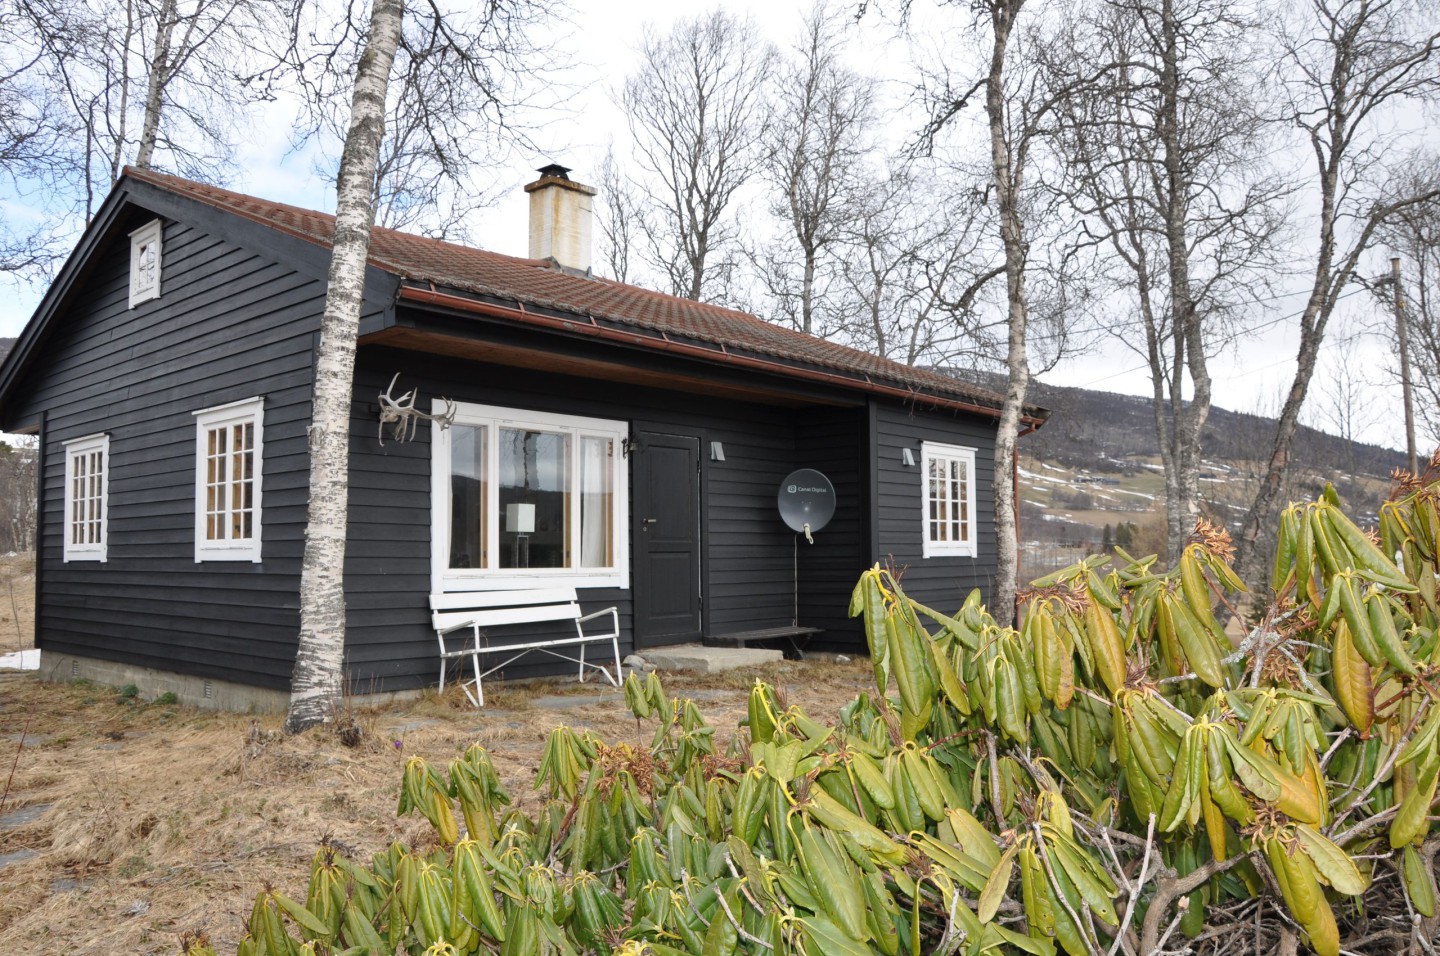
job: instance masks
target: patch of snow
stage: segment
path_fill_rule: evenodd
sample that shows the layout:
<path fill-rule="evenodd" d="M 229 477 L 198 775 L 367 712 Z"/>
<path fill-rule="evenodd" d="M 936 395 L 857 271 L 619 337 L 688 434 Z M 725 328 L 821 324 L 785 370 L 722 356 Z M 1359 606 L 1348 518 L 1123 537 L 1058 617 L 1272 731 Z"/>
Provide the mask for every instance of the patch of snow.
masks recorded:
<path fill-rule="evenodd" d="M 1064 473 L 1064 469 L 1042 462 L 1041 467 L 1047 470 Z"/>
<path fill-rule="evenodd" d="M 1038 481 L 1054 484 L 1068 485 L 1070 483 L 1063 479 L 1059 479 L 1045 476 L 1022 468 L 1018 470 L 1021 477 L 1027 478 Z"/>
<path fill-rule="evenodd" d="M 1119 493 L 1130 495 L 1152 501 L 1156 501 L 1156 496 L 1121 488 L 1114 489 Z"/>
<path fill-rule="evenodd" d="M 37 648 L 8 653 L 0 656 L 0 669 L 39 670 L 41 650 Z"/>

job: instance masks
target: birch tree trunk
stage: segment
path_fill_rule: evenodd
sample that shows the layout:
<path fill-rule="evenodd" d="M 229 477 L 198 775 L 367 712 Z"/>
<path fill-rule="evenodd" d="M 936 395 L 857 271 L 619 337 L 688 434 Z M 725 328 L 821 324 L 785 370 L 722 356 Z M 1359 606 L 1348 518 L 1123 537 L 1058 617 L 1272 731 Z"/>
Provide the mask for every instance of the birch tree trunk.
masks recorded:
<path fill-rule="evenodd" d="M 1019 424 L 1029 381 L 1029 369 L 1026 345 L 1028 310 L 1025 282 L 1026 251 L 1019 205 L 1022 168 L 1011 148 L 1007 132 L 1004 82 L 1007 48 L 1013 27 L 1025 0 L 993 0 L 989 5 L 993 33 L 990 65 L 985 84 L 985 105 L 990 137 L 992 168 L 999 212 L 999 224 L 1004 251 L 1008 317 L 1007 384 L 996 436 L 993 484 L 997 549 L 996 581 L 990 605 L 991 614 L 1001 626 L 1013 625 L 1018 581 L 1018 528 L 1014 481 Z"/>
<path fill-rule="evenodd" d="M 165 88 L 170 79 L 171 61 L 171 42 L 177 15 L 176 0 L 164 0 L 157 18 L 152 61 L 148 77 L 141 133 L 135 161 L 136 166 L 143 169 L 151 168 L 162 114 Z"/>
<path fill-rule="evenodd" d="M 1232 0 L 1135 0 L 1078 12 L 1071 38 L 1056 50 L 1057 94 L 1064 101 L 1058 127 L 1071 183 L 1067 196 L 1086 220 L 1086 242 L 1118 265 L 1116 295 L 1133 298 L 1144 338 L 1142 353 L 1151 377 L 1153 413 L 1164 477 L 1167 556 L 1177 559 L 1200 511 L 1199 472 L 1213 389 L 1207 361 L 1225 321 L 1262 288 L 1276 254 L 1281 206 L 1289 188 L 1263 161 L 1271 124 L 1263 107 L 1261 58 L 1248 39 L 1260 29 L 1249 8 Z M 1119 323 L 1121 339 L 1128 340 L 1129 323 Z"/>
<path fill-rule="evenodd" d="M 368 37 L 354 80 L 350 123 L 339 170 L 337 208 L 327 295 L 316 362 L 312 422 L 309 430 L 310 490 L 300 592 L 301 624 L 285 730 L 292 734 L 328 720 L 342 692 L 345 626 L 344 565 L 347 528 L 349 419 L 358 326 L 374 210 L 374 184 L 384 125 L 387 90 L 401 31 L 403 0 L 374 0 Z"/>
<path fill-rule="evenodd" d="M 1170 295 L 1170 324 L 1174 338 L 1174 377 L 1171 388 L 1174 452 L 1174 475 L 1167 474 L 1167 554 L 1171 563 L 1177 561 L 1198 514 L 1198 478 L 1203 428 L 1210 409 L 1210 378 L 1200 319 L 1192 293 L 1190 267 L 1191 246 L 1189 197 L 1193 187 L 1187 167 L 1189 159 L 1181 134 L 1182 89 L 1177 19 L 1172 0 L 1164 0 L 1161 11 L 1160 108 L 1157 124 L 1166 182 L 1164 220 Z M 1184 401 L 1182 364 L 1192 383 L 1191 401 Z"/>
<path fill-rule="evenodd" d="M 1310 6 L 1315 20 L 1307 31 L 1286 40 L 1285 56 L 1298 75 L 1292 91 L 1293 122 L 1305 132 L 1315 161 L 1315 180 L 1320 198 L 1316 256 L 1311 289 L 1300 319 L 1296 370 L 1279 416 L 1263 474 L 1237 537 L 1237 571 L 1261 601 L 1267 592 L 1267 566 L 1259 536 L 1278 508 L 1302 412 L 1330 322 L 1379 230 L 1399 213 L 1440 196 L 1436 182 L 1400 180 L 1400 187 L 1378 198 L 1368 184 L 1395 175 L 1380 163 L 1387 149 L 1400 156 L 1402 143 L 1381 128 L 1388 119 L 1382 110 L 1390 101 L 1431 99 L 1440 83 L 1440 35 L 1426 5 L 1418 0 L 1357 4 L 1334 0 L 1317 0 Z"/>

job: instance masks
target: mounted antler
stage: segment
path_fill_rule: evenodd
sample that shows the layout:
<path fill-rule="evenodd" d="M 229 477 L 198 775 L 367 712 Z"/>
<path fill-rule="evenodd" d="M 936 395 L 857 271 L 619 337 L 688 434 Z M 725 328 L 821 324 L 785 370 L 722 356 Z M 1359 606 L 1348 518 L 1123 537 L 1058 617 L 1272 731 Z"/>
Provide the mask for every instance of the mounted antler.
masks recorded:
<path fill-rule="evenodd" d="M 446 404 L 446 411 L 432 414 L 418 411 L 415 407 L 419 389 L 413 389 L 396 398 L 392 394 L 400 373 L 396 373 L 385 393 L 378 396 L 380 408 L 378 434 L 380 445 L 384 445 L 384 427 L 388 424 L 392 425 L 392 439 L 403 443 L 412 440 L 421 420 L 437 422 L 443 430 L 453 423 L 457 410 L 456 405 L 447 399 L 442 399 Z"/>

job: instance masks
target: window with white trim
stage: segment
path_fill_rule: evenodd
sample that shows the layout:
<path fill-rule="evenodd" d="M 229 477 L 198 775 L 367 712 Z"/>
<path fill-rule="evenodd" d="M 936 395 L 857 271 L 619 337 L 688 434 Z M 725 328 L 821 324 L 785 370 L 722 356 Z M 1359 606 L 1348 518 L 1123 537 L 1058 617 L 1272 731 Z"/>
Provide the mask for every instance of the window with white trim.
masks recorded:
<path fill-rule="evenodd" d="M 129 292 L 129 306 L 133 309 L 136 305 L 160 296 L 162 230 L 161 220 L 156 219 L 131 233 Z"/>
<path fill-rule="evenodd" d="M 557 580 L 577 586 L 628 586 L 627 534 L 628 496 L 622 445 L 629 428 L 624 422 L 458 403 L 454 422 L 447 427 L 432 426 L 432 566 L 437 590 L 462 590 L 499 581 L 519 586 Z M 436 402 L 433 411 L 445 411 L 445 402 Z"/>
<path fill-rule="evenodd" d="M 263 398 L 254 398 L 195 413 L 197 427 L 195 560 L 199 562 L 212 560 L 261 561 L 261 520 L 263 428 Z"/>
<path fill-rule="evenodd" d="M 109 460 L 108 451 L 109 435 L 99 434 L 65 442 L 65 522 L 63 561 L 107 561 L 108 480 Z"/>
<path fill-rule="evenodd" d="M 927 442 L 922 442 L 923 508 L 923 556 L 977 556 L 975 466 L 975 449 L 967 447 Z"/>

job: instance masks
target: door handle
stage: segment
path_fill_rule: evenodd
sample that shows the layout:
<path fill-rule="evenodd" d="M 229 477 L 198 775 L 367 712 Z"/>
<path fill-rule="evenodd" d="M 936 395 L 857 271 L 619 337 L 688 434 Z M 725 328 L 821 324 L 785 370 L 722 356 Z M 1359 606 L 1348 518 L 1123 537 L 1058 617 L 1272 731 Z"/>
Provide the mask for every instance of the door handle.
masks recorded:
<path fill-rule="evenodd" d="M 657 523 L 658 519 L 653 517 L 651 518 L 646 518 L 642 520 L 642 524 L 647 526 L 651 524 Z"/>

